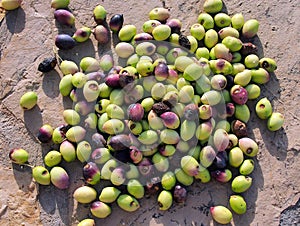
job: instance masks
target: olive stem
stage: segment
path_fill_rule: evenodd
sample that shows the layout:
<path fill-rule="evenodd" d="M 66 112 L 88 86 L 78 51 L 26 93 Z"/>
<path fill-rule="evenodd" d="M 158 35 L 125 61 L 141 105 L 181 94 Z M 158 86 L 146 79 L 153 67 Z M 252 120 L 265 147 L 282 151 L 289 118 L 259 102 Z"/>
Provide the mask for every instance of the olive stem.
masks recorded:
<path fill-rule="evenodd" d="M 55 55 L 59 62 L 62 62 L 63 60 L 59 55 L 57 51 L 57 49 L 54 45 L 53 47 L 53 51 Z"/>

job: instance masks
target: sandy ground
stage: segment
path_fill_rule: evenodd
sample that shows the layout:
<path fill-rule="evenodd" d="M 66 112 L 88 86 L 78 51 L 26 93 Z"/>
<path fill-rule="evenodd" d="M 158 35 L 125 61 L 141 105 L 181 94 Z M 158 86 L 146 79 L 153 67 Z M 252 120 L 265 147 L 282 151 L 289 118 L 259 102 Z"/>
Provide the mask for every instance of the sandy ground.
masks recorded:
<path fill-rule="evenodd" d="M 42 158 L 53 146 L 40 144 L 36 138 L 37 131 L 44 123 L 49 123 L 55 127 L 63 122 L 61 114 L 64 108 L 71 104 L 59 94 L 58 85 L 62 75 L 58 69 L 44 75 L 37 71 L 38 64 L 46 57 L 51 56 L 55 36 L 58 32 L 53 16 L 53 9 L 50 9 L 50 1 L 32 0 L 24 1 L 20 9 L 7 13 L 0 24 L 0 162 L 0 225 L 43 225 L 47 226 L 72 225 L 88 215 L 87 206 L 78 206 L 73 202 L 72 195 L 74 189 L 82 184 L 80 163 L 67 164 L 66 169 L 72 171 L 70 175 L 73 183 L 68 191 L 60 191 L 52 187 L 36 186 L 32 181 L 29 167 L 12 166 L 8 158 L 8 151 L 13 148 L 22 147 L 30 152 L 30 162 L 34 165 L 42 164 Z M 276 59 L 278 68 L 268 84 L 264 86 L 262 96 L 266 96 L 271 100 L 275 110 L 285 114 L 285 125 L 277 132 L 269 132 L 266 128 L 265 121 L 259 120 L 253 113 L 250 122 L 250 136 L 258 142 L 260 151 L 255 162 L 256 168 L 252 175 L 254 179 L 253 186 L 244 194 L 248 205 L 247 214 L 240 216 L 234 215 L 234 225 L 240 226 L 255 225 L 262 226 L 271 225 L 300 225 L 299 211 L 300 183 L 299 165 L 300 161 L 299 114 L 300 93 L 299 78 L 300 68 L 299 0 L 262 1 L 258 0 L 250 1 L 233 0 L 224 2 L 230 15 L 241 11 L 246 19 L 255 18 L 260 21 L 260 29 L 255 42 L 260 48 L 260 56 L 266 56 Z M 97 221 L 97 225 L 206 225 L 216 225 L 206 213 L 206 206 L 212 203 L 217 204 L 228 205 L 227 197 L 231 194 L 229 185 L 210 183 L 206 185 L 195 183 L 190 189 L 187 203 L 183 206 L 176 205 L 166 212 L 159 211 L 155 199 L 142 199 L 140 209 L 135 213 L 126 213 L 113 205 L 113 213 L 109 218 Z M 196 0 L 136 1 L 132 0 L 120 1 L 110 1 L 104 0 L 100 3 L 107 9 L 109 18 L 116 13 L 124 13 L 125 24 L 135 23 L 140 32 L 143 22 L 147 20 L 147 13 L 154 7 L 163 6 L 169 9 L 173 18 L 177 18 L 183 21 L 183 30 L 187 31 L 196 20 L 204 1 Z M 83 25 L 93 26 L 91 14 L 92 10 L 99 1 L 87 0 L 84 4 L 80 1 L 71 0 L 70 8 L 76 17 L 76 27 Z M 97 58 L 106 50 L 98 47 L 93 40 L 71 50 L 72 55 L 62 52 L 62 59 L 71 59 L 77 62 L 84 56 L 93 56 Z M 29 111 L 23 112 L 18 104 L 20 96 L 28 90 L 37 90 L 39 97 L 38 106 Z M 249 104 L 251 112 L 256 102 Z"/>

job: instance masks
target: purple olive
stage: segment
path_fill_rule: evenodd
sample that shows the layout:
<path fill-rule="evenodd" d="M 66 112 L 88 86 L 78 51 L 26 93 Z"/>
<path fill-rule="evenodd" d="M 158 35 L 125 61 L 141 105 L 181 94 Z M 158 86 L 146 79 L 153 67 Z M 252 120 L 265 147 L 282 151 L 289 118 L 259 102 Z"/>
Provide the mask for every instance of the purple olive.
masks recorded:
<path fill-rule="evenodd" d="M 113 150 L 117 151 L 121 151 L 128 148 L 131 144 L 131 140 L 129 136 L 125 134 L 120 134 L 113 136 L 108 140 L 108 144 Z"/>
<path fill-rule="evenodd" d="M 108 75 L 113 74 L 119 74 L 120 72 L 120 71 L 124 68 L 118 65 L 115 65 L 115 67 L 114 65 L 108 73 Z"/>
<path fill-rule="evenodd" d="M 54 166 L 51 170 L 50 172 L 50 176 L 52 184 L 56 187 L 60 189 L 66 189 L 68 188 L 70 184 L 70 180 L 68 174 L 63 168 L 58 166 Z"/>
<path fill-rule="evenodd" d="M 144 110 L 143 106 L 139 103 L 135 103 L 130 105 L 129 106 L 127 110 L 128 118 L 128 119 L 133 121 L 136 122 L 141 121 L 144 115 Z"/>
<path fill-rule="evenodd" d="M 65 9 L 57 9 L 56 11 L 55 9 L 54 15 L 55 19 L 61 24 L 66 25 L 73 25 L 75 21 L 75 17 L 74 16 L 71 12 Z"/>
<path fill-rule="evenodd" d="M 133 163 L 137 164 L 137 163 L 141 162 L 143 158 L 143 154 L 137 147 L 133 146 L 131 146 L 130 149 L 130 158 L 132 159 Z"/>
<path fill-rule="evenodd" d="M 78 29 L 77 29 L 75 33 L 74 33 L 72 37 L 74 38 L 74 40 L 81 43 L 82 42 L 84 42 L 88 40 L 91 34 L 91 29 L 88 27 L 82 27 Z"/>
<path fill-rule="evenodd" d="M 212 177 L 213 177 L 218 181 L 224 183 L 228 182 L 232 177 L 232 174 L 230 170 L 228 169 L 222 169 L 220 170 L 216 170 L 212 172 L 211 173 Z"/>
<path fill-rule="evenodd" d="M 116 14 L 112 16 L 109 23 L 109 26 L 112 31 L 116 33 L 120 31 L 119 30 L 122 28 L 124 21 L 124 19 L 123 14 Z"/>
<path fill-rule="evenodd" d="M 167 128 L 174 129 L 178 128 L 180 124 L 180 120 L 178 116 L 174 112 L 168 111 L 169 112 L 164 112 L 164 113 L 160 115 L 160 119 L 161 118 L 163 123 Z"/>
<path fill-rule="evenodd" d="M 184 114 L 185 119 L 192 121 L 200 119 L 199 118 L 199 107 L 198 109 L 197 105 L 193 104 L 189 104 L 184 107 L 184 111 L 183 116 Z"/>
<path fill-rule="evenodd" d="M 101 44 L 107 44 L 109 41 L 109 33 L 108 29 L 104 26 L 102 25 L 98 25 L 97 28 L 96 26 L 92 32 L 93 33 L 96 40 Z"/>
<path fill-rule="evenodd" d="M 102 72 L 98 71 L 96 72 L 91 72 L 87 74 L 86 73 L 87 79 L 87 81 L 94 80 L 98 82 L 100 84 L 103 80 L 105 76 L 106 75 Z"/>
<path fill-rule="evenodd" d="M 67 34 L 60 34 L 56 36 L 55 40 L 55 44 L 59 49 L 66 50 L 74 48 L 76 44 L 75 40 L 69 35 Z"/>
<path fill-rule="evenodd" d="M 147 158 L 143 158 L 143 160 L 138 164 L 138 168 L 140 172 L 143 176 L 150 176 L 152 174 L 153 170 L 153 165 L 151 161 Z"/>
<path fill-rule="evenodd" d="M 53 129 L 50 125 L 46 124 L 44 125 L 39 129 L 37 137 L 42 143 L 46 143 L 50 141 L 52 139 Z"/>
<path fill-rule="evenodd" d="M 226 113 L 227 117 L 230 117 L 234 115 L 235 109 L 235 105 L 232 103 L 227 103 L 226 106 Z"/>
<path fill-rule="evenodd" d="M 218 116 L 223 119 L 227 118 L 228 117 L 232 117 L 234 115 L 235 109 L 235 105 L 232 103 L 226 103 L 226 105 L 224 111 L 219 113 Z"/>
<path fill-rule="evenodd" d="M 133 42 L 138 42 L 142 41 L 153 40 L 153 36 L 151 34 L 147 33 L 143 33 L 145 32 L 137 34 L 133 37 Z"/>
<path fill-rule="evenodd" d="M 235 86 L 234 81 L 234 77 L 230 75 L 228 75 L 226 76 L 227 84 L 225 88 L 228 90 L 230 90 L 231 89 L 234 84 Z"/>
<path fill-rule="evenodd" d="M 231 97 L 234 102 L 240 105 L 242 105 L 246 103 L 248 99 L 248 94 L 247 90 L 243 87 L 239 85 L 235 85 L 231 88 L 230 93 Z"/>
<path fill-rule="evenodd" d="M 168 79 L 167 79 L 169 83 L 174 84 L 176 84 L 177 80 L 178 80 L 179 76 L 176 70 L 172 69 L 169 69 L 169 74 Z"/>
<path fill-rule="evenodd" d="M 170 19 L 166 22 L 166 26 L 167 25 L 171 28 L 171 32 L 174 33 L 180 34 L 180 32 L 182 25 L 181 21 L 177 19 Z"/>
<path fill-rule="evenodd" d="M 96 163 L 92 162 L 88 162 L 83 168 L 83 176 L 86 182 L 92 185 L 93 185 L 97 184 L 100 180 L 100 171 Z"/>
<path fill-rule="evenodd" d="M 88 114 L 94 110 L 94 106 L 93 102 L 87 102 L 86 100 L 82 100 L 82 101 L 77 102 L 74 107 L 74 110 L 79 113 L 79 114 L 84 116 Z"/>
<path fill-rule="evenodd" d="M 166 63 L 161 62 L 155 67 L 154 71 L 155 77 L 158 81 L 163 81 L 167 79 L 169 75 L 169 69 Z"/>
<path fill-rule="evenodd" d="M 105 79 L 105 82 L 107 86 L 114 88 L 119 88 L 120 86 L 119 80 L 120 80 L 119 74 L 112 74 L 108 75 Z"/>
<path fill-rule="evenodd" d="M 104 147 L 106 145 L 106 141 L 102 134 L 96 132 L 96 134 L 95 132 L 92 136 L 91 144 L 96 147 Z"/>

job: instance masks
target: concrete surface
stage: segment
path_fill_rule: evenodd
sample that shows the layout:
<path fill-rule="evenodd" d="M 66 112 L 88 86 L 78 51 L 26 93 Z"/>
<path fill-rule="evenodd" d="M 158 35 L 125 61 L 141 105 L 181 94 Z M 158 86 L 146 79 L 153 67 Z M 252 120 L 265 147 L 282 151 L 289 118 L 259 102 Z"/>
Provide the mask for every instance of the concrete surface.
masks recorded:
<path fill-rule="evenodd" d="M 58 31 L 53 16 L 53 9 L 50 9 L 50 0 L 24 0 L 21 8 L 7 13 L 0 23 L 0 153 L 1 160 L 0 173 L 0 225 L 72 225 L 88 215 L 87 207 L 73 203 L 72 194 L 73 190 L 82 184 L 81 167 L 79 163 L 67 164 L 66 169 L 72 171 L 71 178 L 73 184 L 68 191 L 60 191 L 51 186 L 37 186 L 31 182 L 30 168 L 12 165 L 8 158 L 9 149 L 21 147 L 29 151 L 31 165 L 41 165 L 43 155 L 55 146 L 41 145 L 36 138 L 37 131 L 43 124 L 48 123 L 55 127 L 63 122 L 61 114 L 64 108 L 71 104 L 59 94 L 58 85 L 62 76 L 58 68 L 50 73 L 43 74 L 37 71 L 38 64 L 46 57 L 53 55 L 54 38 Z M 299 80 L 300 66 L 299 1 L 295 0 L 263 1 L 259 0 L 249 1 L 233 0 L 224 2 L 230 15 L 241 11 L 246 19 L 255 18 L 260 21 L 260 28 L 255 42 L 261 49 L 260 56 L 266 56 L 276 59 L 278 68 L 268 84 L 264 86 L 262 96 L 266 96 L 271 100 L 275 110 L 283 113 L 285 117 L 284 128 L 277 132 L 270 132 L 266 129 L 265 121 L 259 120 L 253 113 L 249 123 L 252 137 L 259 143 L 260 151 L 255 162 L 256 167 L 253 173 L 254 183 L 244 196 L 248 204 L 247 214 L 240 216 L 234 215 L 234 225 L 241 226 L 254 225 L 262 226 L 271 225 L 300 225 L 299 213 L 300 181 L 299 167 L 300 155 L 299 119 L 300 115 L 300 91 Z M 216 225 L 206 213 L 207 207 L 210 203 L 228 205 L 227 197 L 231 193 L 230 186 L 212 183 L 205 185 L 197 183 L 191 187 L 186 205 L 173 207 L 165 212 L 159 211 L 154 199 L 143 199 L 139 210 L 135 213 L 126 213 L 113 204 L 113 214 L 106 219 L 97 221 L 97 225 L 206 225 Z M 130 0 L 123 1 L 93 0 L 80 1 L 71 0 L 70 8 L 76 17 L 76 28 L 82 25 L 93 26 L 92 10 L 99 2 L 108 10 L 108 18 L 116 13 L 124 13 L 125 24 L 134 23 L 141 32 L 141 27 L 151 9 L 158 6 L 163 6 L 169 9 L 173 18 L 179 18 L 183 23 L 183 30 L 187 31 L 196 20 L 202 8 L 204 0 L 165 0 L 138 1 Z M 97 57 L 107 50 L 98 46 L 92 37 L 92 40 L 69 51 L 59 53 L 63 59 L 71 59 L 77 62 L 85 55 Z M 28 90 L 37 90 L 39 97 L 38 106 L 29 111 L 23 112 L 18 104 L 20 96 Z M 252 112 L 255 103 L 249 103 Z M 71 32 L 74 28 L 64 28 Z"/>

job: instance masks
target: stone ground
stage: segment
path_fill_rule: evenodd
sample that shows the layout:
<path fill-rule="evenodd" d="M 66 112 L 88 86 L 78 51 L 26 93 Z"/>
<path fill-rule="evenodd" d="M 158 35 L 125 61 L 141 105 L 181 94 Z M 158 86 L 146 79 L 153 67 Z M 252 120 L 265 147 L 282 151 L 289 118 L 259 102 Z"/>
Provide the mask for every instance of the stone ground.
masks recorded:
<path fill-rule="evenodd" d="M 42 164 L 42 156 L 54 146 L 40 144 L 35 137 L 41 125 L 49 123 L 55 127 L 62 123 L 62 110 L 71 104 L 59 95 L 58 84 L 62 76 L 58 69 L 44 75 L 37 71 L 38 64 L 46 57 L 53 55 L 54 38 L 58 31 L 53 18 L 53 9 L 50 9 L 50 1 L 32 0 L 24 0 L 21 8 L 7 13 L 0 23 L 0 159 L 0 225 L 20 225 L 74 225 L 79 220 L 87 216 L 87 210 L 82 206 L 76 206 L 72 199 L 72 191 L 83 183 L 81 179 L 81 169 L 78 163 L 70 164 L 65 168 L 72 169 L 71 178 L 73 184 L 68 191 L 59 191 L 53 187 L 36 186 L 32 181 L 29 167 L 21 167 L 12 165 L 8 158 L 8 151 L 13 148 L 22 147 L 30 152 L 30 163 L 34 165 Z M 251 137 L 256 139 L 260 148 L 260 152 L 255 162 L 257 167 L 253 173 L 254 183 L 244 196 L 248 204 L 247 214 L 240 216 L 234 215 L 234 225 L 241 226 L 254 225 L 262 226 L 271 225 L 300 225 L 300 207 L 299 203 L 300 191 L 300 176 L 299 172 L 300 152 L 299 120 L 300 116 L 300 90 L 299 81 L 300 67 L 299 0 L 262 1 L 258 0 L 249 1 L 233 0 L 224 2 L 230 15 L 241 11 L 246 19 L 255 18 L 260 21 L 260 29 L 255 42 L 261 49 L 260 56 L 267 56 L 275 59 L 278 64 L 278 69 L 264 89 L 262 96 L 266 96 L 271 100 L 275 110 L 285 114 L 285 123 L 282 129 L 276 133 L 267 131 L 265 123 L 252 114 L 250 123 Z M 212 203 L 228 205 L 227 197 L 231 192 L 229 186 L 212 183 L 205 185 L 197 183 L 191 187 L 186 205 L 173 207 L 165 212 L 159 211 L 154 199 L 143 199 L 140 210 L 135 213 L 125 213 L 113 205 L 113 213 L 109 218 L 97 221 L 97 225 L 206 225 L 216 225 L 206 213 L 206 206 Z M 204 0 L 191 0 L 141 1 L 127 0 L 123 1 L 93 0 L 80 1 L 71 0 L 70 8 L 76 17 L 76 27 L 83 25 L 93 26 L 91 14 L 93 8 L 100 3 L 107 9 L 109 18 L 116 13 L 124 13 L 125 24 L 133 23 L 141 30 L 142 23 L 147 20 L 147 13 L 154 7 L 163 6 L 169 9 L 173 18 L 179 18 L 183 23 L 183 30 L 187 30 L 195 22 L 203 4 Z M 76 47 L 71 53 L 61 52 L 62 59 L 71 59 L 77 62 L 84 56 L 93 56 L 97 58 L 107 50 L 97 46 L 93 40 Z M 30 90 L 37 90 L 39 97 L 38 106 L 29 111 L 23 112 L 18 105 L 19 99 L 23 93 Z M 252 111 L 255 103 L 249 103 Z"/>

